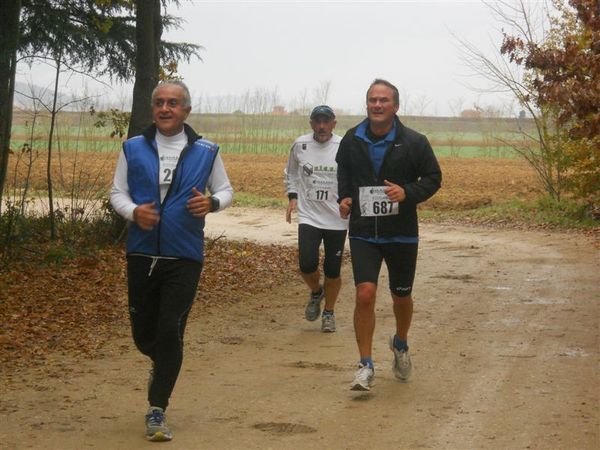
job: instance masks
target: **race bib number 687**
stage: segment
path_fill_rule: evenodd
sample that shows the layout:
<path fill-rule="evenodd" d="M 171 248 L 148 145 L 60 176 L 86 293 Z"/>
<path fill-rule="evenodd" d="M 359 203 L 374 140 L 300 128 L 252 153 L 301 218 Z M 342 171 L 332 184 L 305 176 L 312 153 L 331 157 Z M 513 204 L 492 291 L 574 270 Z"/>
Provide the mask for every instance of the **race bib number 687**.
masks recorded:
<path fill-rule="evenodd" d="M 362 216 L 382 216 L 395 215 L 399 213 L 399 209 L 398 202 L 391 202 L 384 192 L 385 186 L 365 186 L 359 188 L 359 200 Z"/>

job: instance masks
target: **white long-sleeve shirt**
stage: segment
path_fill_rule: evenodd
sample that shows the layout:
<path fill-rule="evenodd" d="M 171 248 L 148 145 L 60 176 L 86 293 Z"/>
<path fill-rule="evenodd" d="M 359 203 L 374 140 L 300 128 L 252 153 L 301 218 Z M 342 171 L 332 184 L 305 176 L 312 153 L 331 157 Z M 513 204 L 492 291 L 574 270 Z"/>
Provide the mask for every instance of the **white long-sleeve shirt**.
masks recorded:
<path fill-rule="evenodd" d="M 163 200 L 168 190 L 171 179 L 169 175 L 175 167 L 181 152 L 187 143 L 187 136 L 184 131 L 174 136 L 163 136 L 157 129 L 156 140 L 160 163 L 160 183 L 161 201 Z M 127 177 L 128 167 L 127 160 L 122 150 L 117 163 L 110 196 L 111 203 L 117 213 L 129 221 L 134 221 L 133 212 L 138 205 L 131 198 Z M 219 211 L 231 205 L 233 198 L 233 190 L 228 177 L 221 157 L 217 153 L 211 172 L 207 181 L 207 188 L 210 193 L 219 200 Z"/>
<path fill-rule="evenodd" d="M 335 160 L 341 137 L 334 134 L 331 139 L 324 143 L 316 142 L 312 133 L 301 136 L 295 140 L 292 146 L 285 171 L 285 183 L 287 194 L 296 193 L 298 197 L 297 203 L 298 219 L 299 224 L 307 224 L 321 229 L 338 230 L 347 230 L 349 221 L 341 218 L 337 201 L 337 164 Z"/>

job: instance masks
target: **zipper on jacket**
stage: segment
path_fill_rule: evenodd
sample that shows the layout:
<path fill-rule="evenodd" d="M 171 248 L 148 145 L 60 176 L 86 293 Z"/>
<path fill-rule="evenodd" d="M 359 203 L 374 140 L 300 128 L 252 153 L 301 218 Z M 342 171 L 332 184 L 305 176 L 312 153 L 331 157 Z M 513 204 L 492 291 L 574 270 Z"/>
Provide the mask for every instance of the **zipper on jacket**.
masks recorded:
<path fill-rule="evenodd" d="M 370 153 L 368 143 L 361 139 L 355 136 L 355 139 L 358 140 L 370 164 L 373 176 L 374 181 L 374 185 L 378 185 L 379 181 L 377 173 L 376 174 L 375 169 Z M 378 226 L 377 216 L 374 217 L 374 230 L 375 238 L 379 237 L 378 236 Z M 386 150 L 386 154 L 390 150 Z M 384 158 L 385 160 L 385 155 Z"/>
<path fill-rule="evenodd" d="M 156 157 L 158 166 L 157 177 L 157 187 L 159 203 L 158 207 L 159 209 L 159 216 L 162 211 L 162 203 L 160 200 L 161 196 L 160 189 L 160 161 L 158 149 L 156 144 L 156 140 L 150 142 L 150 147 L 153 149 L 155 157 Z M 157 231 L 157 242 L 156 240 L 157 253 L 160 254 L 160 238 L 161 222 L 159 218 L 159 221 Z M 152 265 L 150 271 L 151 272 L 147 275 L 150 276 L 154 266 L 154 260 Z"/>
<path fill-rule="evenodd" d="M 173 172 L 172 181 L 163 200 L 159 203 L 159 212 L 162 213 L 163 207 L 169 197 L 176 179 L 177 171 L 180 165 L 184 155 L 188 150 L 190 148 L 189 141 L 186 145 L 182 150 L 180 154 L 175 168 Z M 158 254 L 161 254 L 160 246 L 161 238 L 161 226 L 162 222 L 160 219 L 159 221 L 157 233 L 157 248 Z M 158 162 L 157 184 L 158 188 L 158 197 L 160 200 L 160 159 Z M 154 140 L 151 146 L 154 150 L 157 159 L 159 159 L 159 154 L 157 146 L 155 144 L 157 140 Z M 153 265 L 150 272 L 152 272 Z"/>

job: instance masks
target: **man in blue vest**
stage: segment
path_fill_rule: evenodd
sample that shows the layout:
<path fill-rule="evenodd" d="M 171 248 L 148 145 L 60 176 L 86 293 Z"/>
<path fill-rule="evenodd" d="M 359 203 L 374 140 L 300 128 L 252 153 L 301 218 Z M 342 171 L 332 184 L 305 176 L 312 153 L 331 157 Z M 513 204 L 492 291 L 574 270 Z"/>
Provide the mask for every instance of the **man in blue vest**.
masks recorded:
<path fill-rule="evenodd" d="M 130 222 L 127 244 L 128 299 L 133 338 L 138 349 L 153 361 L 148 388 L 149 408 L 146 416 L 146 438 L 152 441 L 172 440 L 172 433 L 167 425 L 165 412 L 182 364 L 183 354 L 183 339 L 187 318 L 195 296 L 204 260 L 204 227 L 206 214 L 224 209 L 232 203 L 233 191 L 216 144 L 202 138 L 185 122 L 191 110 L 191 100 L 188 88 L 181 81 L 167 81 L 159 84 L 152 93 L 152 112 L 154 124 L 141 134 L 125 142 L 117 164 L 111 195 L 111 203 L 117 212 Z"/>

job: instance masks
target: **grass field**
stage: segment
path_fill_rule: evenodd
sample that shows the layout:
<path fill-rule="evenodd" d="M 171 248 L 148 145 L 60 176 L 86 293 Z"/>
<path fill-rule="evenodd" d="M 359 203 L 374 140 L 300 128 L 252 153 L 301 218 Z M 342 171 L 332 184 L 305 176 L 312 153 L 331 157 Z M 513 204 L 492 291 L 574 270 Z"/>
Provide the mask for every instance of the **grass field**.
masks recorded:
<path fill-rule="evenodd" d="M 459 212 L 482 210 L 487 214 L 505 215 L 505 211 L 498 213 L 495 208 L 514 207 L 515 202 L 535 204 L 536 200 L 544 195 L 543 189 L 532 168 L 496 139 L 519 140 L 515 119 L 470 119 L 407 117 L 400 119 L 407 125 L 427 135 L 440 161 L 443 172 L 443 189 L 421 207 L 425 211 L 450 216 Z M 249 206 L 283 206 L 286 200 L 283 184 L 283 172 L 290 145 L 297 136 L 310 132 L 307 118 L 299 116 L 214 114 L 190 116 L 189 123 L 205 137 L 218 143 L 236 194 L 235 204 Z M 53 147 L 51 171 L 55 196 L 88 200 L 106 198 L 112 182 L 113 172 L 121 145 L 121 139 L 109 137 L 111 129 L 94 127 L 93 118 L 86 114 L 66 113 L 61 115 Z M 31 130 L 32 118 L 23 113 L 15 114 L 12 146 L 15 153 L 10 157 L 6 194 L 17 198 L 27 189 L 28 196 L 47 196 L 47 177 L 46 173 L 48 124 L 43 119 L 37 118 L 35 130 Z M 363 119 L 358 116 L 344 116 L 339 118 L 336 133 L 340 134 Z M 22 151 L 24 142 L 33 142 L 32 151 Z"/>
<path fill-rule="evenodd" d="M 234 114 L 192 114 L 188 121 L 204 137 L 220 144 L 223 153 L 246 153 L 287 155 L 292 141 L 300 135 L 310 132 L 308 118 L 297 115 L 282 115 L 258 114 L 254 115 Z M 532 127 L 530 122 L 517 123 L 517 119 L 480 119 L 421 117 L 403 117 L 402 123 L 427 135 L 438 156 L 473 157 L 515 157 L 514 153 L 504 142 L 522 142 L 522 135 L 519 131 L 519 126 Z M 53 147 L 66 152 L 117 152 L 120 148 L 120 139 L 110 138 L 110 128 L 93 126 L 98 117 L 84 113 L 64 113 L 59 116 Z M 16 112 L 14 120 L 12 146 L 16 151 L 28 142 L 35 151 L 43 151 L 47 146 L 49 130 L 48 118 L 36 117 L 36 125 L 32 131 L 33 117 L 25 112 Z M 362 120 L 363 116 L 340 116 L 335 132 L 341 135 Z"/>

